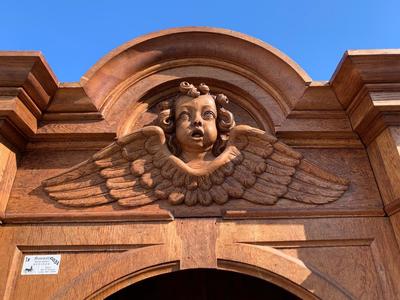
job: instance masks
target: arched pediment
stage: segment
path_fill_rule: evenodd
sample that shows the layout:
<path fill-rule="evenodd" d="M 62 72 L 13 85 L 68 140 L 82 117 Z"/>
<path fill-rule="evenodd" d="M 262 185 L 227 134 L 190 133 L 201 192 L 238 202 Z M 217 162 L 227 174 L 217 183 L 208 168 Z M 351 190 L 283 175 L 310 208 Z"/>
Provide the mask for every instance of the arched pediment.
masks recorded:
<path fill-rule="evenodd" d="M 302 95 L 311 79 L 295 62 L 273 47 L 254 38 L 228 30 L 203 27 L 185 27 L 157 32 L 140 37 L 128 42 L 112 51 L 92 67 L 81 79 L 81 85 L 108 122 L 116 125 L 120 134 L 127 133 L 129 127 L 133 126 L 132 113 L 142 114 L 159 99 L 153 95 L 167 96 L 174 92 L 177 81 L 190 78 L 194 81 L 204 81 L 215 91 L 222 91 L 230 96 L 232 102 L 248 112 L 258 127 L 274 132 L 274 127 L 280 126 Z M 129 110 L 121 120 L 121 113 L 127 106 Z M 145 103 L 145 107 L 137 108 L 140 103 Z"/>

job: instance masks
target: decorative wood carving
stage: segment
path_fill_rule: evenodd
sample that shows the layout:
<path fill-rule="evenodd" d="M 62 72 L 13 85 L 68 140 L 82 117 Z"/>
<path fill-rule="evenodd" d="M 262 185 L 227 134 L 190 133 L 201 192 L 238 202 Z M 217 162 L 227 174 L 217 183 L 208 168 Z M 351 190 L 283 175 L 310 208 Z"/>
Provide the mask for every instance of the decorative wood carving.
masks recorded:
<path fill-rule="evenodd" d="M 303 159 L 302 155 L 264 131 L 244 125 L 235 126 L 233 115 L 222 106 L 229 100 L 223 94 L 211 95 L 208 86 L 202 84 L 197 88 L 186 82 L 182 82 L 180 86 L 181 94 L 171 101 L 162 103 L 159 118 L 159 126 L 148 126 L 123 137 L 95 154 L 88 160 L 57 176 L 43 182 L 43 187 L 51 198 L 64 205 L 82 207 L 98 205 L 116 201 L 122 206 L 140 206 L 164 199 L 173 204 L 199 205 L 223 204 L 233 198 L 244 199 L 257 204 L 271 205 L 284 198 L 305 203 L 322 204 L 338 200 L 348 187 L 348 181 L 323 170 Z"/>

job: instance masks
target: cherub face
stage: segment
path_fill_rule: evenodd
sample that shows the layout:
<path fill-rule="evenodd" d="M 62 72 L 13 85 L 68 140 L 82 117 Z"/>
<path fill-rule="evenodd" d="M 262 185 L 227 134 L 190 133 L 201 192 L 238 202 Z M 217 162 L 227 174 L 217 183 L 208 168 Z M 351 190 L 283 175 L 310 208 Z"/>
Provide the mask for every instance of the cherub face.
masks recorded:
<path fill-rule="evenodd" d="M 176 123 L 176 138 L 183 151 L 191 153 L 202 153 L 210 150 L 215 142 L 218 134 L 216 125 L 217 111 L 214 99 L 209 95 L 201 95 L 200 97 L 194 98 L 186 96 L 182 96 L 177 99 L 175 115 Z"/>

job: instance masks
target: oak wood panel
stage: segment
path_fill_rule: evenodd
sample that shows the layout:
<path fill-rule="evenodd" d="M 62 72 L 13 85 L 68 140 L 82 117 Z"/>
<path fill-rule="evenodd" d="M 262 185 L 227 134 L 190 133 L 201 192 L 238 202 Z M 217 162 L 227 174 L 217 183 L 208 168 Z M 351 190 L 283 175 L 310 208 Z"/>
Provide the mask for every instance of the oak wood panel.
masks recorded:
<path fill-rule="evenodd" d="M 246 221 L 224 221 L 211 218 L 199 219 L 183 219 L 167 223 L 163 222 L 114 224 L 46 225 L 0 226 L 0 238 L 9 242 L 0 244 L 1 264 L 5 267 L 0 269 L 0 291 L 2 296 L 7 291 L 9 299 L 20 299 L 29 294 L 31 299 L 50 299 L 55 297 L 63 299 L 82 298 L 104 291 L 104 287 L 125 286 L 122 279 L 132 277 L 131 283 L 135 282 L 135 272 L 178 260 L 178 268 L 193 268 L 201 267 L 230 269 L 263 278 L 263 272 L 275 272 L 287 276 L 322 299 L 348 299 L 378 295 L 385 299 L 394 299 L 400 288 L 396 280 L 398 276 L 399 251 L 388 221 L 380 218 L 298 219 Z M 35 276 L 20 276 L 22 260 L 24 254 L 41 254 L 58 252 L 62 255 L 59 275 Z M 278 283 L 289 290 L 294 286 L 285 279 Z M 228 264 L 229 260 L 238 264 L 238 268 Z M 273 282 L 277 278 L 268 277 Z M 288 270 L 287 266 L 295 267 Z"/>
<path fill-rule="evenodd" d="M 0 251 L 2 255 L 0 278 L 5 279 L 1 281 L 0 292 L 7 292 L 12 299 L 26 298 L 27 293 L 32 295 L 36 299 L 53 298 L 55 292 L 71 280 L 84 274 L 93 272 L 106 264 L 111 264 L 126 252 L 132 251 L 134 252 L 141 248 L 165 243 L 167 238 L 172 235 L 167 233 L 169 229 L 161 223 L 157 224 L 146 223 L 146 225 L 114 227 L 94 226 L 84 226 L 78 227 L 74 226 L 58 227 L 51 226 L 45 227 L 38 226 L 24 227 L 0 227 L 0 239 L 8 242 L 0 244 Z M 65 265 L 57 276 L 24 276 L 20 277 L 22 259 L 24 254 L 42 254 L 44 253 L 62 253 L 61 266 Z M 139 264 L 146 262 L 146 258 L 142 257 Z M 6 283 L 12 286 L 3 287 Z M 19 293 L 25 293 L 25 296 L 20 296 Z M 150 262 L 155 255 L 149 257 Z M 19 284 L 25 286 L 19 289 Z M 133 259 L 134 264 L 138 259 Z M 178 253 L 174 247 L 174 253 Z M 90 278 L 92 284 L 94 278 Z M 43 287 L 49 288 L 44 291 Z M 110 258 L 107 263 L 106 258 Z M 82 295 L 77 297 L 82 298 Z"/>
<path fill-rule="evenodd" d="M 30 220 L 55 222 L 58 217 L 60 221 L 89 220 L 91 216 L 97 220 L 125 220 L 134 216 L 142 218 L 170 218 L 170 213 L 175 216 L 222 216 L 227 210 L 233 217 L 232 212 L 245 211 L 247 216 L 251 217 L 253 211 L 257 211 L 258 217 L 266 216 L 273 217 L 279 217 L 290 214 L 308 216 L 366 215 L 367 216 L 383 214 L 380 196 L 365 151 L 360 149 L 299 149 L 308 160 L 317 164 L 323 168 L 351 181 L 349 189 L 340 200 L 320 207 L 313 205 L 302 204 L 283 199 L 276 205 L 268 207 L 252 204 L 242 200 L 234 200 L 223 206 L 213 205 L 206 207 L 195 206 L 189 208 L 185 206 L 172 206 L 165 201 L 159 201 L 154 204 L 134 209 L 122 210 L 116 205 L 100 206 L 92 208 L 67 208 L 58 204 L 52 200 L 48 199 L 41 187 L 42 181 L 59 173 L 88 158 L 94 151 L 53 151 L 49 153 L 44 153 L 38 150 L 29 152 L 22 158 L 14 184 L 6 213 L 10 222 L 26 222 Z"/>
<path fill-rule="evenodd" d="M 14 180 L 17 169 L 16 156 L 14 152 L 0 142 L 0 224 L 4 220 L 6 207 L 7 206 L 11 190 Z"/>
<path fill-rule="evenodd" d="M 389 206 L 389 214 L 394 210 L 390 208 L 396 203 L 400 201 L 400 184 L 399 186 L 400 178 L 400 155 L 399 155 L 397 142 L 392 132 L 398 132 L 398 128 L 388 128 L 383 131 L 373 143 L 368 147 L 368 151 L 372 166 L 376 175 L 377 181 L 386 207 Z"/>
<path fill-rule="evenodd" d="M 393 272 L 399 272 L 395 267 L 399 258 L 398 247 L 394 242 L 390 224 L 387 219 L 347 219 L 326 219 L 318 221 L 314 220 L 289 220 L 228 222 L 220 223 L 220 232 L 224 232 L 219 241 L 223 252 L 223 245 L 227 245 L 231 239 L 237 243 L 252 245 L 252 247 L 264 248 L 270 253 L 278 254 L 271 249 L 287 249 L 292 256 L 299 258 L 307 267 L 328 270 L 325 274 L 330 273 L 333 279 L 343 287 L 347 286 L 351 296 L 362 295 L 371 283 L 376 287 L 375 293 L 389 299 L 395 299 L 400 287 Z M 357 260 L 359 262 L 351 262 L 359 265 L 355 268 L 349 268 L 344 261 L 358 255 L 359 250 L 367 255 L 362 257 L 370 261 Z M 355 284 L 346 281 L 346 276 L 351 276 L 351 271 L 360 274 L 362 282 Z M 313 276 L 309 276 L 304 282 L 316 286 L 323 287 L 313 283 Z M 377 275 L 366 275 L 371 267 Z M 346 269 L 347 275 L 341 273 L 339 265 Z M 360 288 L 356 293 L 351 292 L 356 284 Z M 257 262 L 257 257 L 249 258 Z M 353 227 L 352 231 L 344 229 Z M 389 248 L 384 247 L 390 244 Z"/>

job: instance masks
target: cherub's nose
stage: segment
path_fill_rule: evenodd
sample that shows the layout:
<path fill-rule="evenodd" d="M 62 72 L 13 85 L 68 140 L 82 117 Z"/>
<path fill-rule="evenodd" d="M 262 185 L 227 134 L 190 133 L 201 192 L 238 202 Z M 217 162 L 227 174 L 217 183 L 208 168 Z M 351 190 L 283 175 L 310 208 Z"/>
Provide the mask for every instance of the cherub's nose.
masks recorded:
<path fill-rule="evenodd" d="M 195 120 L 193 123 L 193 124 L 195 127 L 199 127 L 203 125 L 202 124 L 201 120 Z"/>

